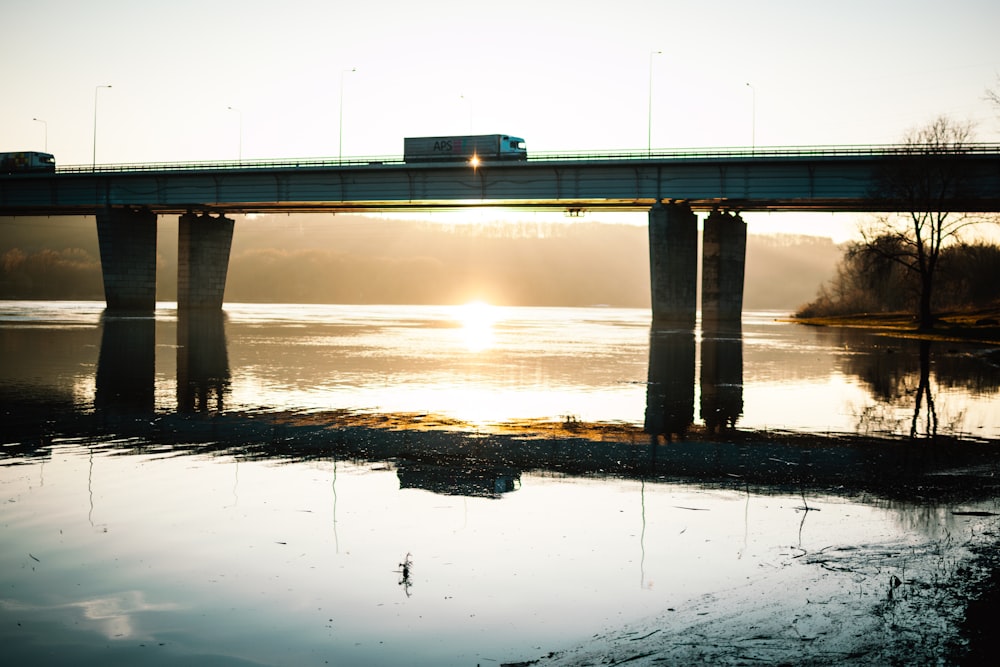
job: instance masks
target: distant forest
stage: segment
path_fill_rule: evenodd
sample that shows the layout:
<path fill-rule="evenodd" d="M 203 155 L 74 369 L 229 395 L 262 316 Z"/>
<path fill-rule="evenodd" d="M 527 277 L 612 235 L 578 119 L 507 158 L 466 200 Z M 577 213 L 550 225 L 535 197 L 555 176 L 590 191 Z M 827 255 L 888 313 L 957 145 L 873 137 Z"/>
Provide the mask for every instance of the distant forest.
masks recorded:
<path fill-rule="evenodd" d="M 649 307 L 648 241 L 645 226 L 593 222 L 460 225 L 348 215 L 315 215 L 237 217 L 225 299 L 230 302 L 360 303 L 373 304 L 455 304 L 479 298 L 498 305 Z M 51 218 L 0 218 L 0 299 L 104 299 L 94 218 Z M 832 278 L 843 251 L 829 239 L 807 236 L 754 236 L 751 224 L 748 242 L 744 308 L 794 310 L 814 298 L 820 286 Z M 161 217 L 158 226 L 158 300 L 176 300 L 177 218 Z"/>
<path fill-rule="evenodd" d="M 866 250 L 864 243 L 854 242 L 846 245 L 833 277 L 821 287 L 814 299 L 795 312 L 798 317 L 816 317 L 868 313 L 914 312 L 919 295 L 919 276 L 905 269 L 899 264 Z M 1000 245 L 979 241 L 971 243 L 957 243 L 942 249 L 935 278 L 932 306 L 935 311 L 969 310 L 1000 306 Z M 893 239 L 885 239 L 884 243 L 892 243 Z"/>

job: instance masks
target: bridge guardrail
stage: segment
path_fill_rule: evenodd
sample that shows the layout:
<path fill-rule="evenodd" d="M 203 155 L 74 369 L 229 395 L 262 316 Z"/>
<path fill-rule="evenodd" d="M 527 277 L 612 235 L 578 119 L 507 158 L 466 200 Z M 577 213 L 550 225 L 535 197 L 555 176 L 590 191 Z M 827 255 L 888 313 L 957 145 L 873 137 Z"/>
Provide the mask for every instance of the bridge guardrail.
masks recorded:
<path fill-rule="evenodd" d="M 971 143 L 958 148 L 927 145 L 892 144 L 843 146 L 751 147 L 670 149 L 612 149 L 575 151 L 531 152 L 527 162 L 557 162 L 623 160 L 687 160 L 733 158 L 855 157 L 859 156 L 981 154 L 986 155 L 1000 155 L 1000 143 Z M 123 163 L 96 165 L 77 165 L 57 166 L 56 173 L 117 173 L 135 171 L 193 171 L 295 168 L 313 168 L 406 165 L 401 155 L 341 158 L 285 158 L 256 160 L 138 163 Z M 440 166 L 450 166 L 454 163 L 444 163 Z"/>
<path fill-rule="evenodd" d="M 1000 143 L 972 143 L 957 148 L 918 144 L 888 144 L 843 146 L 831 145 L 776 147 L 732 147 L 655 150 L 638 149 L 568 152 L 531 152 L 528 160 L 543 161 L 625 159 L 694 159 L 790 157 L 837 157 L 902 155 L 963 154 L 982 154 L 993 155 L 1000 154 Z"/>

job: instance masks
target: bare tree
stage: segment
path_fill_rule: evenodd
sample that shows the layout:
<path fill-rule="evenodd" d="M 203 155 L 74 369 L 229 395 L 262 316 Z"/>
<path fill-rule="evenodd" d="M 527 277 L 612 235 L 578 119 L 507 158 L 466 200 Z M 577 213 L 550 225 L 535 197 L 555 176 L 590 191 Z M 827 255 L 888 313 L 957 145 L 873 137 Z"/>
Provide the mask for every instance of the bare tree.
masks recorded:
<path fill-rule="evenodd" d="M 918 295 L 916 316 L 920 329 L 933 327 L 932 299 L 938 263 L 943 247 L 959 241 L 960 232 L 969 225 L 980 222 L 979 218 L 954 213 L 952 208 L 963 195 L 967 186 L 961 154 L 968 148 L 972 135 L 972 124 L 956 122 L 942 115 L 926 126 L 910 131 L 905 137 L 898 156 L 876 174 L 876 189 L 872 195 L 890 204 L 898 212 L 880 217 L 862 231 L 864 251 L 896 263 L 905 268 L 915 281 Z"/>
<path fill-rule="evenodd" d="M 987 88 L 985 92 L 985 99 L 993 104 L 1000 113 L 1000 73 L 997 76 L 997 87 L 993 88 Z"/>

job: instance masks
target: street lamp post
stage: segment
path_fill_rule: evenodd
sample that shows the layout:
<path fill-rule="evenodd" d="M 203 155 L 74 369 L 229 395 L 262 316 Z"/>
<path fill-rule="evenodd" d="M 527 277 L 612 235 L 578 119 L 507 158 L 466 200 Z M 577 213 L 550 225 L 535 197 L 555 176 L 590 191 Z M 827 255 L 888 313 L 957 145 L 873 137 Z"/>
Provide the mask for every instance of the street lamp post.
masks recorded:
<path fill-rule="evenodd" d="M 96 152 L 97 130 L 97 111 L 98 93 L 101 88 L 111 88 L 111 85 L 99 85 L 95 87 L 94 100 L 93 144 L 92 149 L 92 171 L 96 171 Z"/>
<path fill-rule="evenodd" d="M 37 118 L 31 119 L 36 122 L 42 123 L 44 127 L 44 151 L 47 152 L 47 121 Z"/>
<path fill-rule="evenodd" d="M 470 135 L 472 134 L 473 122 L 473 107 L 470 99 L 463 94 L 458 97 L 467 105 L 468 113 L 468 130 Z"/>
<path fill-rule="evenodd" d="M 342 69 L 340 79 L 339 122 L 338 147 L 338 160 L 342 160 L 342 148 L 343 110 L 344 88 L 344 75 L 349 72 L 356 72 L 356 68 L 353 67 L 349 69 Z"/>
<path fill-rule="evenodd" d="M 756 122 L 755 118 L 756 112 L 756 97 L 755 88 L 747 81 L 746 86 L 750 88 L 752 95 L 752 152 L 755 152 L 755 128 Z"/>
<path fill-rule="evenodd" d="M 651 51 L 649 55 L 649 68 L 648 107 L 647 130 L 647 154 L 651 154 L 651 128 L 652 106 L 653 71 L 653 59 L 655 55 L 661 55 L 663 51 Z"/>
<path fill-rule="evenodd" d="M 238 161 L 242 162 L 242 147 L 243 125 L 242 111 L 240 109 L 230 106 L 229 105 L 228 110 L 233 111 L 237 113 L 239 118 L 239 131 L 238 154 Z"/>

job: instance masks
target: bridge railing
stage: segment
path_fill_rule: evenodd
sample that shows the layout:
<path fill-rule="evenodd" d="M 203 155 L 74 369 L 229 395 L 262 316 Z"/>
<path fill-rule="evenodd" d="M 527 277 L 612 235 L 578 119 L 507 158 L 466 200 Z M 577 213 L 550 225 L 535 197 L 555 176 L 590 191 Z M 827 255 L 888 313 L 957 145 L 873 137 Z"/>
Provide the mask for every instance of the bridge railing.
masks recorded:
<path fill-rule="evenodd" d="M 773 147 L 731 147 L 676 149 L 663 150 L 659 149 L 594 150 L 574 152 L 530 152 L 529 161 L 608 160 L 628 159 L 634 160 L 748 158 L 829 157 L 947 154 L 977 154 L 1000 155 L 1000 143 L 970 143 L 955 149 L 944 149 L 939 145 L 903 144 L 789 146 Z"/>
<path fill-rule="evenodd" d="M 531 152 L 527 162 L 563 162 L 628 160 L 633 161 L 666 160 L 798 158 L 817 157 L 857 157 L 862 156 L 972 154 L 1000 155 L 1000 143 L 971 143 L 956 149 L 932 145 L 892 144 L 841 146 L 830 145 L 781 147 L 733 147 L 642 150 L 638 149 Z M 401 155 L 336 158 L 293 158 L 184 162 L 118 163 L 114 164 L 57 166 L 57 173 L 99 173 L 273 169 L 400 166 L 406 164 Z M 455 163 L 431 163 L 442 166 L 451 166 Z"/>
<path fill-rule="evenodd" d="M 387 164 L 403 164 L 402 156 L 372 156 L 374 157 L 330 158 L 290 158 L 184 162 L 120 163 L 110 164 L 57 166 L 56 171 L 60 173 L 73 173 L 153 171 L 187 171 L 232 170 L 288 168 L 315 168 L 338 167 L 377 166 Z"/>

